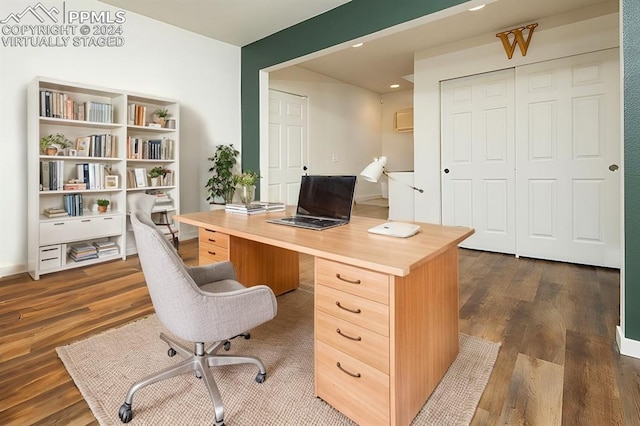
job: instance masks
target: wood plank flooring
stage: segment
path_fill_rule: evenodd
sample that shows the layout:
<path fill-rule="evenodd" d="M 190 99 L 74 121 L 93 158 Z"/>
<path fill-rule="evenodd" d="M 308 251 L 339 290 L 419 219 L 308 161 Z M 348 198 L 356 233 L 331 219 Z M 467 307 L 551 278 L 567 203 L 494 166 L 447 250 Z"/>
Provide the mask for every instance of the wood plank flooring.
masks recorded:
<path fill-rule="evenodd" d="M 619 355 L 615 342 L 615 330 L 619 315 L 619 272 L 615 270 L 513 257 L 506 255 L 460 249 L 460 331 L 502 344 L 498 359 L 473 421 L 474 425 L 516 424 L 537 425 L 640 425 L 640 360 Z M 131 321 L 153 311 L 137 258 L 133 256 L 128 259 L 44 276 L 37 282 L 23 274 L 0 280 L 0 425 L 80 425 L 97 423 L 55 352 L 55 348 Z M 313 258 L 301 255 L 301 286 L 313 287 Z M 197 263 L 197 241 L 181 241 L 180 251 L 184 261 L 191 264 Z M 375 206 L 356 206 L 355 214 L 386 218 L 386 209 Z"/>

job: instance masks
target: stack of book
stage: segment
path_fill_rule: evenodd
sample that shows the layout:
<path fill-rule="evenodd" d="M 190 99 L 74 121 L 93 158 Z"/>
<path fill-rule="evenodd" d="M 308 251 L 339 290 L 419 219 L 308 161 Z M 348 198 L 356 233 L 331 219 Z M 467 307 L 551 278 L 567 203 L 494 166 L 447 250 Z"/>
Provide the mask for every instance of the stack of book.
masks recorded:
<path fill-rule="evenodd" d="M 232 213 L 236 213 L 250 215 L 276 211 L 284 211 L 286 207 L 284 203 L 272 202 L 255 202 L 250 204 L 235 204 L 231 203 L 225 205 L 225 211 Z"/>
<path fill-rule="evenodd" d="M 59 208 L 46 208 L 43 213 L 48 217 L 57 217 L 68 216 L 68 214 L 65 209 Z"/>
<path fill-rule="evenodd" d="M 91 244 L 87 243 L 72 244 L 69 252 L 69 256 L 76 262 L 85 260 L 98 258 L 98 252 L 95 246 Z"/>
<path fill-rule="evenodd" d="M 98 241 L 91 243 L 97 250 L 98 257 L 102 257 L 119 254 L 119 248 L 117 244 L 113 241 L 105 240 L 107 241 Z"/>

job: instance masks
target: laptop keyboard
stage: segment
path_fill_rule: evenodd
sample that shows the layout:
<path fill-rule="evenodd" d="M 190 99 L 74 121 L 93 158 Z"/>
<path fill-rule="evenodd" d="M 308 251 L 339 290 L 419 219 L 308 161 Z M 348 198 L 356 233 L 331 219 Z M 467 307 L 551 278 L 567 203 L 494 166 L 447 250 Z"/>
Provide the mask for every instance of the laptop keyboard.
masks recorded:
<path fill-rule="evenodd" d="M 302 217 L 286 217 L 279 220 L 287 222 L 293 225 L 304 225 L 309 227 L 320 228 L 327 227 L 325 226 L 335 225 L 338 221 L 310 217 L 306 217 L 300 216 Z"/>

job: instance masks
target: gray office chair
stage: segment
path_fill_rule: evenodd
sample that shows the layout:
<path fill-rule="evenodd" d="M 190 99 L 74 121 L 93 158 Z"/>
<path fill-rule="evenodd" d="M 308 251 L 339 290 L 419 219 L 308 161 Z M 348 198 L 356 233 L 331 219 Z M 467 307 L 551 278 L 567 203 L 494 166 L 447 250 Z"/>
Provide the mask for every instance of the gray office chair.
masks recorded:
<path fill-rule="evenodd" d="M 155 311 L 162 324 L 177 337 L 194 343 L 194 349 L 187 348 L 163 333 L 159 337 L 169 345 L 168 356 L 180 354 L 185 360 L 136 382 L 131 386 L 119 411 L 119 417 L 124 424 L 133 418 L 132 403 L 134 393 L 143 387 L 180 374 L 195 372 L 197 377 L 202 379 L 212 398 L 215 416 L 214 422 L 216 426 L 224 425 L 224 408 L 220 394 L 209 367 L 246 363 L 255 364 L 259 371 L 255 379 L 260 384 L 266 379 L 266 369 L 257 357 L 216 354 L 230 339 L 275 317 L 277 310 L 277 303 L 274 295 L 269 287 L 262 285 L 247 288 L 235 280 L 235 271 L 231 262 L 222 262 L 203 266 L 191 267 L 184 265 L 174 249 L 153 223 L 147 210 L 140 210 L 140 205 L 134 203 L 130 216 L 140 261 Z M 215 342 L 207 349 L 204 342 Z"/>

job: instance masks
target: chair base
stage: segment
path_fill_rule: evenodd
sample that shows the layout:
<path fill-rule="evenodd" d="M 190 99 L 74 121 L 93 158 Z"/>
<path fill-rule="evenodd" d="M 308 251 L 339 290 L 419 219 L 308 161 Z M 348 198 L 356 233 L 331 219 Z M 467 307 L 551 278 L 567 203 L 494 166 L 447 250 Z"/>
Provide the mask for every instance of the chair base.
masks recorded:
<path fill-rule="evenodd" d="M 223 355 L 217 354 L 218 350 L 226 344 L 228 340 L 216 342 L 206 349 L 203 342 L 195 342 L 195 349 L 189 349 L 161 332 L 160 338 L 169 345 L 168 356 L 179 354 L 185 358 L 183 361 L 144 378 L 131 386 L 119 411 L 120 420 L 124 423 L 128 423 L 133 418 L 132 403 L 135 392 L 148 385 L 185 373 L 195 372 L 197 377 L 203 379 L 212 400 L 215 415 L 214 424 L 218 426 L 224 425 L 224 406 L 217 386 L 209 368 L 217 366 L 249 363 L 258 366 L 259 372 L 254 380 L 261 384 L 266 378 L 266 370 L 261 360 L 255 357 L 247 356 Z"/>

